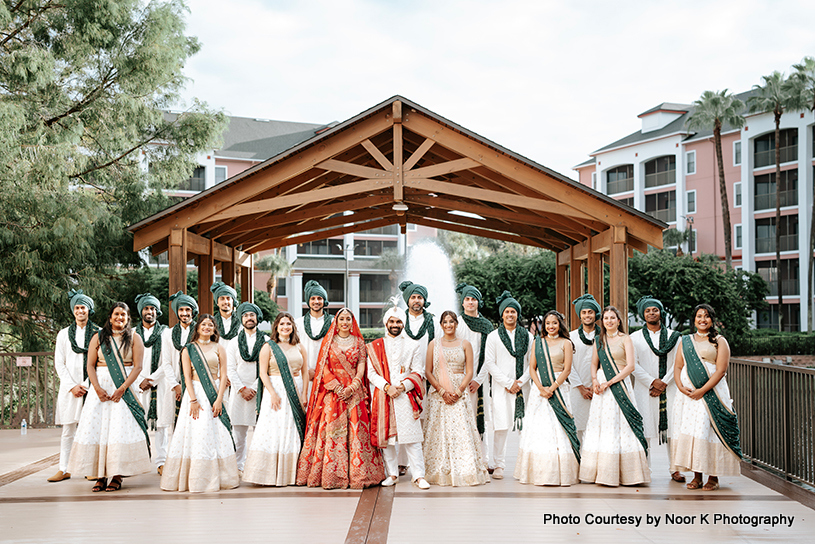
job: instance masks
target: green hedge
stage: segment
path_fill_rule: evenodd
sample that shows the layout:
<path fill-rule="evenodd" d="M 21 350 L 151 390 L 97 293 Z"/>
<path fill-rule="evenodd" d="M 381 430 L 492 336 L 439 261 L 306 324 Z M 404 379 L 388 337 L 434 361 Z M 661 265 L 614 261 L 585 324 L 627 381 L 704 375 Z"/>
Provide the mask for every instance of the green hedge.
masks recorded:
<path fill-rule="evenodd" d="M 384 337 L 385 333 L 385 328 L 362 328 L 361 332 L 367 344 L 375 340 Z"/>
<path fill-rule="evenodd" d="M 776 331 L 769 332 L 765 329 L 754 331 L 750 334 L 738 338 L 728 339 L 731 347 L 731 352 L 735 356 L 768 355 L 808 355 L 815 354 L 815 334 L 789 333 L 780 333 Z"/>

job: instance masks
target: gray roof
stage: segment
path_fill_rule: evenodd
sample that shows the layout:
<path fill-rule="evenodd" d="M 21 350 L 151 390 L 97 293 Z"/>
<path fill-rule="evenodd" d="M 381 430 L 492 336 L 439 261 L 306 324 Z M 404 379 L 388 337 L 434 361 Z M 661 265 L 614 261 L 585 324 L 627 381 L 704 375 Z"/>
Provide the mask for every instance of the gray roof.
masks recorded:
<path fill-rule="evenodd" d="M 653 113 L 660 111 L 685 112 L 689 111 L 692 105 L 676 103 L 665 102 L 661 104 L 647 110 L 637 116 L 640 117 Z"/>
<path fill-rule="evenodd" d="M 596 159 L 595 157 L 591 157 L 591 158 L 573 167 L 573 169 L 581 168 L 582 167 L 592 165 L 596 163 Z"/>
<path fill-rule="evenodd" d="M 242 117 L 229 117 L 229 125 L 223 135 L 224 143 L 222 147 L 215 151 L 215 156 L 221 158 L 247 159 L 258 161 L 264 161 L 285 151 L 311 138 L 329 125 L 319 124 L 255 119 Z"/>

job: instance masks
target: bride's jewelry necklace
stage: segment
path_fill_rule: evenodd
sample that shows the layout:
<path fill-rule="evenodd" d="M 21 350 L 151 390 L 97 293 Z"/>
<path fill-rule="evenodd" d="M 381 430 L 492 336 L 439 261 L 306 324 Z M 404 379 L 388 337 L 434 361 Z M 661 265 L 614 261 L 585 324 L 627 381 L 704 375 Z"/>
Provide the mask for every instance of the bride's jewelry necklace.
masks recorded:
<path fill-rule="evenodd" d="M 353 337 L 349 334 L 348 336 L 344 337 L 338 335 L 336 336 L 337 342 L 341 347 L 345 347 L 350 346 L 354 343 L 354 341 Z"/>

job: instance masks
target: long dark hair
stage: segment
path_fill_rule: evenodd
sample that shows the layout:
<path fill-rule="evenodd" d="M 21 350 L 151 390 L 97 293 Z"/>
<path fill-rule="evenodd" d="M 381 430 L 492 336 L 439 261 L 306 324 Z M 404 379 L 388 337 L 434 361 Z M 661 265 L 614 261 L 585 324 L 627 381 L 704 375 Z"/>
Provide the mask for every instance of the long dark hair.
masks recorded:
<path fill-rule="evenodd" d="M 710 305 L 703 303 L 695 307 L 692 314 L 693 318 L 692 326 L 695 331 L 695 321 L 697 313 L 701 310 L 705 310 L 710 318 L 711 320 L 711 326 L 708 332 L 708 339 L 711 344 L 718 346 L 716 339 L 718 332 L 716 326 L 716 317 L 714 309 Z"/>
<path fill-rule="evenodd" d="M 213 315 L 209 314 L 202 314 L 198 316 L 192 338 L 189 342 L 195 342 L 200 336 L 199 329 L 204 320 L 209 319 L 213 323 L 214 329 L 213 333 L 209 339 L 214 342 L 218 342 L 220 338 L 219 332 L 214 319 Z"/>
<path fill-rule="evenodd" d="M 458 321 L 458 317 L 456 313 L 454 311 L 450 310 L 446 310 L 441 314 L 440 319 L 440 325 L 443 323 L 446 316 L 451 316 L 456 323 L 457 325 Z"/>
<path fill-rule="evenodd" d="M 618 319 L 619 324 L 618 327 L 618 331 L 625 333 L 624 323 L 620 311 L 614 306 L 610 305 L 605 307 L 602 311 L 600 315 L 600 344 L 604 345 L 606 341 L 607 333 L 606 329 L 603 323 L 602 319 L 605 314 L 610 311 L 614 313 Z"/>
<path fill-rule="evenodd" d="M 558 337 L 567 339 L 572 345 L 574 351 L 574 344 L 571 340 L 569 332 L 564 320 L 564 316 L 556 310 L 549 310 L 543 317 L 541 323 L 541 337 L 544 342 L 546 340 L 543 337 L 545 330 L 546 332 L 545 326 L 546 321 L 549 316 L 555 316 L 558 322 Z M 548 335 L 548 332 L 545 333 Z"/>
<path fill-rule="evenodd" d="M 278 325 L 283 318 L 288 318 L 292 326 L 292 333 L 290 334 L 288 343 L 291 345 L 296 345 L 300 343 L 300 340 L 294 318 L 288 312 L 280 312 L 273 323 L 271 333 L 271 340 L 276 343 L 279 341 Z M 310 315 L 305 315 L 303 319 L 310 319 Z"/>
<path fill-rule="evenodd" d="M 132 340 L 132 326 L 130 310 L 127 304 L 123 302 L 116 302 L 110 309 L 107 319 L 102 327 L 99 331 L 99 345 L 110 345 L 110 340 L 113 335 L 111 320 L 114 310 L 118 308 L 124 309 L 127 313 L 128 318 L 122 335 L 122 348 L 125 352 L 130 347 Z"/>

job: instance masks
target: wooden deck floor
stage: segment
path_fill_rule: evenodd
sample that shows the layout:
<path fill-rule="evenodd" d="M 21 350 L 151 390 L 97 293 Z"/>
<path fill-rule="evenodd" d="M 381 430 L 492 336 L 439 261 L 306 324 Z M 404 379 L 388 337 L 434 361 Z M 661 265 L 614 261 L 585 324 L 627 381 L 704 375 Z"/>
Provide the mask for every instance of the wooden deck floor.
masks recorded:
<path fill-rule="evenodd" d="M 54 472 L 60 429 L 43 429 L 20 436 L 19 431 L 0 431 L 0 542 L 154 542 L 265 542 L 290 543 L 388 542 L 392 543 L 521 542 L 553 541 L 560 542 L 650 542 L 691 544 L 714 538 L 717 542 L 815 542 L 815 511 L 745 477 L 722 478 L 719 492 L 688 491 L 684 486 L 668 481 L 666 448 L 658 446 L 653 453 L 653 482 L 650 486 L 611 488 L 585 484 L 564 488 L 545 488 L 522 485 L 511 477 L 518 437 L 510 437 L 507 478 L 478 487 L 416 489 L 405 477 L 392 489 L 329 491 L 294 487 L 279 489 L 243 485 L 237 489 L 214 494 L 162 493 L 157 473 L 128 478 L 120 493 L 90 493 L 92 483 L 76 477 L 53 485 L 44 480 Z M 618 523 L 613 516 L 634 516 L 634 525 Z M 787 516 L 774 527 L 761 517 Z M 546 513 L 561 516 L 562 524 L 543 520 Z M 716 515 L 743 517 L 724 521 Z M 610 523 L 590 523 L 594 517 Z M 578 523 L 565 523 L 569 515 Z"/>

